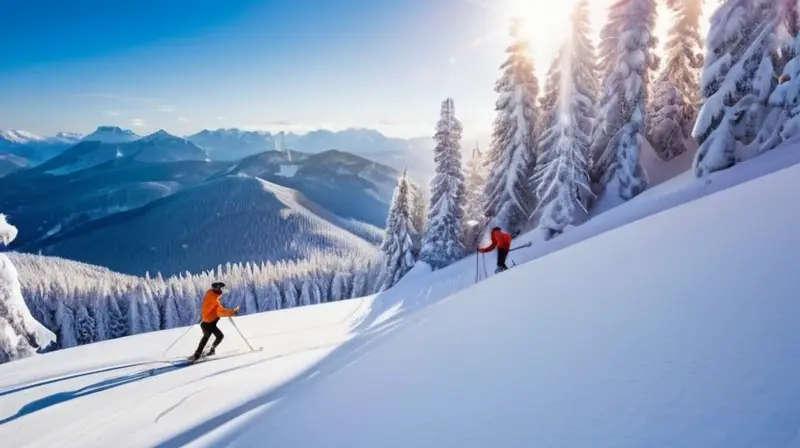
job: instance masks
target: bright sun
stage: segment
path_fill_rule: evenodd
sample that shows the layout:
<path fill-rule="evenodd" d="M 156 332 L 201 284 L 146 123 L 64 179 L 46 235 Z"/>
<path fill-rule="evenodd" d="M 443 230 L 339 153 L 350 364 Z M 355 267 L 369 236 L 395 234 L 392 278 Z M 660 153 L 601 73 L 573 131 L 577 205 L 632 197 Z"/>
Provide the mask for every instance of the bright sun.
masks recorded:
<path fill-rule="evenodd" d="M 507 22 L 513 18 L 520 18 L 523 23 L 523 33 L 530 41 L 532 55 L 539 71 L 546 71 L 566 36 L 570 26 L 570 18 L 574 4 L 574 0 L 505 0 L 507 4 L 507 16 L 503 19 Z M 590 0 L 592 27 L 602 23 L 610 0 Z"/>
<path fill-rule="evenodd" d="M 576 0 L 496 0 L 495 5 L 502 4 L 499 9 L 504 12 L 500 15 L 502 22 L 496 25 L 507 31 L 509 22 L 513 18 L 522 18 L 524 32 L 530 42 L 532 55 L 539 75 L 545 74 L 570 28 L 570 18 Z M 591 38 L 597 43 L 600 31 L 607 18 L 609 7 L 614 0 L 589 0 L 590 17 L 592 32 Z M 655 32 L 656 36 L 663 45 L 666 35 L 673 18 L 673 13 L 659 1 L 658 16 Z M 704 14 L 701 20 L 701 35 L 705 36 L 707 31 L 709 14 L 719 2 L 719 0 L 704 0 Z"/>

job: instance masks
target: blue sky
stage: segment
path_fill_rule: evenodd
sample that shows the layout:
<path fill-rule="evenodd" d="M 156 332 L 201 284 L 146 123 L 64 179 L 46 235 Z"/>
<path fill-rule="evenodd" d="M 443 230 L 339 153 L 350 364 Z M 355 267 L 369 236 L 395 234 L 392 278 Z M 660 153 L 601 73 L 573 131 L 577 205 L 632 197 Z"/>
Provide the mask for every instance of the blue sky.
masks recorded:
<path fill-rule="evenodd" d="M 181 136 L 204 128 L 235 127 L 298 131 L 321 128 L 371 127 L 393 136 L 432 135 L 441 100 L 453 95 L 467 137 L 489 133 L 495 96 L 492 90 L 503 58 L 504 40 L 485 38 L 506 30 L 490 0 L 142 0 L 134 1 L 41 0 L 35 1 L 0 0 L 0 129 L 23 129 L 47 136 L 63 130 L 88 132 L 101 124 L 119 125 L 143 134 L 162 128 Z"/>

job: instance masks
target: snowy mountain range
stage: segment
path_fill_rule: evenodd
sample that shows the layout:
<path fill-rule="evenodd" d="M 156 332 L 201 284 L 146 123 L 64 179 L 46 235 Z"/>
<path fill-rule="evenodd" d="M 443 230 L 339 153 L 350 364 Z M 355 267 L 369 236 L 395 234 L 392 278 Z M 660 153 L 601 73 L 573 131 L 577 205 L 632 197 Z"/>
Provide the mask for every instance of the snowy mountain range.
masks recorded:
<path fill-rule="evenodd" d="M 201 148 L 211 160 L 233 162 L 258 153 L 273 150 L 282 150 L 282 145 L 296 151 L 313 154 L 335 149 L 364 157 L 400 171 L 407 169 L 413 177 L 423 183 L 428 182 L 434 161 L 431 156 L 433 145 L 432 139 L 427 137 L 407 139 L 391 138 L 371 129 L 353 129 L 338 131 L 319 130 L 303 134 L 276 134 L 260 131 L 250 131 L 232 128 L 228 129 L 204 130 L 184 138 Z M 82 142 L 99 142 L 105 144 L 117 144 L 130 143 L 146 137 L 140 136 L 132 131 L 115 126 L 101 126 L 88 135 L 63 132 L 51 137 L 41 137 L 25 131 L 0 131 L 0 155 L 12 155 L 24 160 L 23 164 L 13 166 L 0 162 L 0 177 L 20 167 L 32 167 L 43 163 L 69 148 Z"/>
<path fill-rule="evenodd" d="M 71 133 L 63 132 L 51 137 L 41 137 L 32 133 L 20 130 L 0 130 L 0 156 L 8 157 L 13 156 L 25 162 L 19 166 L 33 166 L 43 162 L 57 155 L 62 151 L 80 142 L 84 135 L 77 133 Z M 0 171 L 0 176 L 7 174 Z"/>
<path fill-rule="evenodd" d="M 381 239 L 390 200 L 399 173 L 394 169 L 342 151 L 327 151 L 313 155 L 294 151 L 268 151 L 245 158 L 237 163 L 210 161 L 205 151 L 190 141 L 162 131 L 121 143 L 106 143 L 88 138 L 49 160 L 32 168 L 18 170 L 0 180 L 0 208 L 25 230 L 11 248 L 25 252 L 50 254 L 110 267 L 125 273 L 161 272 L 165 274 L 205 269 L 227 262 L 268 261 L 306 259 L 316 252 L 371 254 Z M 236 225 L 241 234 L 263 234 L 263 245 L 227 245 L 224 252 L 215 251 L 213 234 L 196 235 L 187 230 L 185 216 L 193 216 L 192 223 L 202 221 L 199 211 L 211 220 L 209 227 Z M 130 134 L 118 128 L 106 128 L 95 134 L 119 141 Z M 275 246 L 268 235 L 294 234 L 300 239 L 288 241 L 289 246 Z M 257 180 L 267 182 L 273 189 L 290 188 L 292 193 L 276 194 L 254 186 Z M 116 240 L 124 240 L 131 244 L 103 254 L 101 248 Z M 240 210 L 234 220 L 223 213 L 232 209 Z M 277 198 L 295 196 L 290 207 Z M 169 225 L 179 216 L 181 225 Z M 186 246 L 172 247 L 177 240 Z M 291 216 L 305 216 L 300 221 Z"/>

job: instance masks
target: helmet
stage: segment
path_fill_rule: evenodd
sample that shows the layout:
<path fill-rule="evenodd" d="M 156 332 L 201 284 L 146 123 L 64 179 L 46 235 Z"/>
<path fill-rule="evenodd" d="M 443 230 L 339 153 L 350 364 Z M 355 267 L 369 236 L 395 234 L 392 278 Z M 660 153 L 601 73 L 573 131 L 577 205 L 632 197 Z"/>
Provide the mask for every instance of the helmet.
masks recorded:
<path fill-rule="evenodd" d="M 492 230 L 492 232 L 497 231 L 501 231 L 503 230 L 499 227 L 494 227 Z"/>
<path fill-rule="evenodd" d="M 783 84 L 791 80 L 791 78 L 788 74 L 784 73 L 786 74 L 781 75 L 778 81 L 778 84 Z"/>
<path fill-rule="evenodd" d="M 212 289 L 217 289 L 217 290 L 225 288 L 226 286 L 224 282 L 213 282 L 211 286 Z"/>

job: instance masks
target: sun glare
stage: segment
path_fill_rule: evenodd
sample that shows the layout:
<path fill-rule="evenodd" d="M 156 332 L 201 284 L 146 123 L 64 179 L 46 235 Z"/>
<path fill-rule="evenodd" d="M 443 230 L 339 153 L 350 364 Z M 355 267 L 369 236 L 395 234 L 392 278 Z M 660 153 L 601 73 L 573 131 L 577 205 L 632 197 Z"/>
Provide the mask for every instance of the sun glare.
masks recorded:
<path fill-rule="evenodd" d="M 546 73 L 570 29 L 570 20 L 576 0 L 502 0 L 505 4 L 502 16 L 503 24 L 497 24 L 507 30 L 510 19 L 515 18 L 521 19 L 523 23 L 523 32 L 530 42 L 531 55 L 534 59 L 537 71 L 537 75 L 542 76 Z M 591 37 L 596 45 L 599 38 L 600 31 L 606 20 L 608 13 L 608 8 L 615 0 L 590 0 L 589 4 L 592 33 Z M 674 15 L 663 3 L 659 2 L 655 34 L 661 44 L 666 40 L 666 36 Z M 719 4 L 719 0 L 704 0 L 704 15 L 701 21 L 701 35 L 705 36 L 708 29 L 708 19 L 711 11 Z"/>

